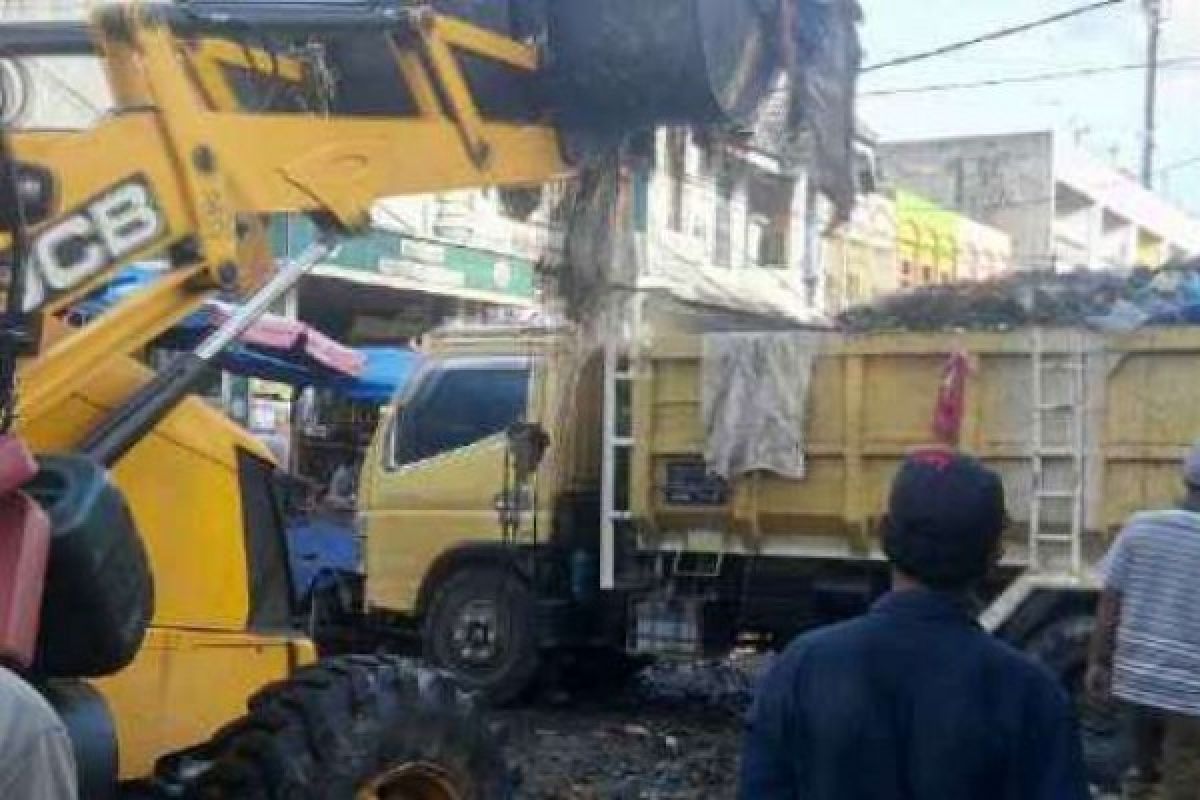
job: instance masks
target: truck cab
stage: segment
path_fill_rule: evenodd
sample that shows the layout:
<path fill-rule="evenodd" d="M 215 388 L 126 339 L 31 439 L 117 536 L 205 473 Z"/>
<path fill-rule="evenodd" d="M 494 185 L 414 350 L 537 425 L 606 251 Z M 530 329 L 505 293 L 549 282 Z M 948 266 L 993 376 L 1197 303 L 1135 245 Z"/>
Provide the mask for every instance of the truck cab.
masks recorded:
<path fill-rule="evenodd" d="M 366 537 L 367 595 L 370 605 L 397 611 L 415 611 L 423 576 L 442 552 L 469 543 L 499 542 L 501 533 L 496 505 L 507 452 L 507 431 L 517 423 L 533 418 L 539 410 L 532 406 L 535 359 L 515 356 L 452 356 L 432 359 L 417 375 L 386 416 L 369 451 L 360 498 L 360 512 Z"/>
<path fill-rule="evenodd" d="M 593 641 L 594 608 L 582 612 L 572 593 L 571 564 L 580 576 L 594 571 L 597 543 L 599 432 L 595 422 L 600 412 L 598 360 L 576 358 L 579 341 L 566 331 L 522 328 L 446 332 L 431 338 L 424 366 L 386 412 L 365 459 L 359 497 L 360 529 L 364 536 L 365 599 L 368 610 L 420 633 L 427 655 L 494 699 L 507 700 L 522 692 L 536 671 L 544 649 L 567 642 Z M 536 431 L 548 441 L 544 456 L 522 471 L 517 431 Z"/>

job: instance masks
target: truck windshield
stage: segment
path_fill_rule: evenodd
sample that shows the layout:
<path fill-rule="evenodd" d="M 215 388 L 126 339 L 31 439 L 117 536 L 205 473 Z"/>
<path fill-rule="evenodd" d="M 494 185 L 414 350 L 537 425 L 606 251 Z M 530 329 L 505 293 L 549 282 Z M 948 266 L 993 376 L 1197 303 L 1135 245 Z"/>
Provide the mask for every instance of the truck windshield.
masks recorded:
<path fill-rule="evenodd" d="M 396 465 L 410 464 L 467 446 L 504 430 L 525 416 L 528 392 L 529 372 L 526 368 L 446 368 L 428 374 L 414 394 L 401 415 L 395 440 L 394 461 Z"/>

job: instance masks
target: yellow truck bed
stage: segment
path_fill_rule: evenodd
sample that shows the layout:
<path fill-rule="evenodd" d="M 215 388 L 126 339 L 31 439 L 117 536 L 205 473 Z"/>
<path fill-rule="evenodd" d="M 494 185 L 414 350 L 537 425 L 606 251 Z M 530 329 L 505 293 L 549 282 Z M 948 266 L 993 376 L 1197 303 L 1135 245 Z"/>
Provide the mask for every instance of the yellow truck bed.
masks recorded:
<path fill-rule="evenodd" d="M 972 368 L 967 382 L 962 447 L 998 470 L 1004 478 L 1013 523 L 1007 559 L 1023 564 L 1032 485 L 1033 331 L 1007 333 L 831 335 L 815 365 L 807 409 L 807 477 L 798 481 L 757 473 L 733 481 L 727 502 L 705 506 L 672 504 L 665 493 L 668 464 L 703 459 L 705 435 L 701 415 L 702 338 L 694 335 L 653 339 L 638 361 L 632 400 L 634 450 L 629 473 L 630 507 L 645 532 L 643 546 L 662 549 L 837 558 L 878 557 L 877 530 L 891 476 L 907 450 L 933 442 L 932 418 L 944 362 L 956 349 L 968 352 Z M 1132 511 L 1170 503 L 1180 492 L 1177 463 L 1200 429 L 1200 327 L 1186 327 L 1113 335 L 1074 330 L 1042 331 L 1043 353 L 1082 354 L 1086 386 L 1084 512 L 1086 558 L 1093 560 L 1106 539 Z M 1064 446 L 1071 441 L 1067 427 L 1049 418 L 1044 447 Z M 1071 470 L 1072 457 L 1065 454 L 1045 459 L 1047 474 Z"/>

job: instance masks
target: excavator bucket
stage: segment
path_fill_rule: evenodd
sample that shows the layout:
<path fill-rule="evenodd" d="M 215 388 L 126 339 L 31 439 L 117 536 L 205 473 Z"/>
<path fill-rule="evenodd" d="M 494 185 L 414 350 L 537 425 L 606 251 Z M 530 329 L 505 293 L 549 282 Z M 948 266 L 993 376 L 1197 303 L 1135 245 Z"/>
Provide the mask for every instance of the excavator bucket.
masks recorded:
<path fill-rule="evenodd" d="M 663 124 L 748 126 L 785 71 L 794 82 L 820 66 L 822 42 L 835 39 L 839 21 L 857 19 L 856 0 L 497 0 L 434 0 L 426 5 L 408 0 L 245 0 L 241 2 L 194 0 L 183 3 L 183 27 L 237 20 L 255 31 L 304 31 L 307 42 L 319 30 L 336 80 L 335 109 L 338 113 L 404 113 L 412 110 L 402 80 L 380 79 L 398 70 L 386 38 L 404 16 L 420 5 L 516 40 L 538 44 L 544 67 L 537 75 L 522 74 L 506 64 L 469 57 L 465 67 L 473 95 L 486 103 L 485 114 L 499 119 L 538 120 L 549 114 L 570 131 L 594 135 L 625 134 Z M 820 77 L 826 85 L 853 83 L 855 69 L 844 69 Z"/>

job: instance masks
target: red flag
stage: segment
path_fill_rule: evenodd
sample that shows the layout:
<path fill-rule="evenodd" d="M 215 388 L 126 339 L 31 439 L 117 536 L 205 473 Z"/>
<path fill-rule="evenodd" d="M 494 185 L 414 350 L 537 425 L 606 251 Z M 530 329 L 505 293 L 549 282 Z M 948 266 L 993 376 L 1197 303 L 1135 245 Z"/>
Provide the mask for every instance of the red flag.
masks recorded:
<path fill-rule="evenodd" d="M 955 447 L 959 444 L 964 411 L 966 380 L 969 370 L 969 359 L 966 352 L 960 350 L 950 355 L 943 368 L 933 418 L 933 431 L 937 441 Z"/>

